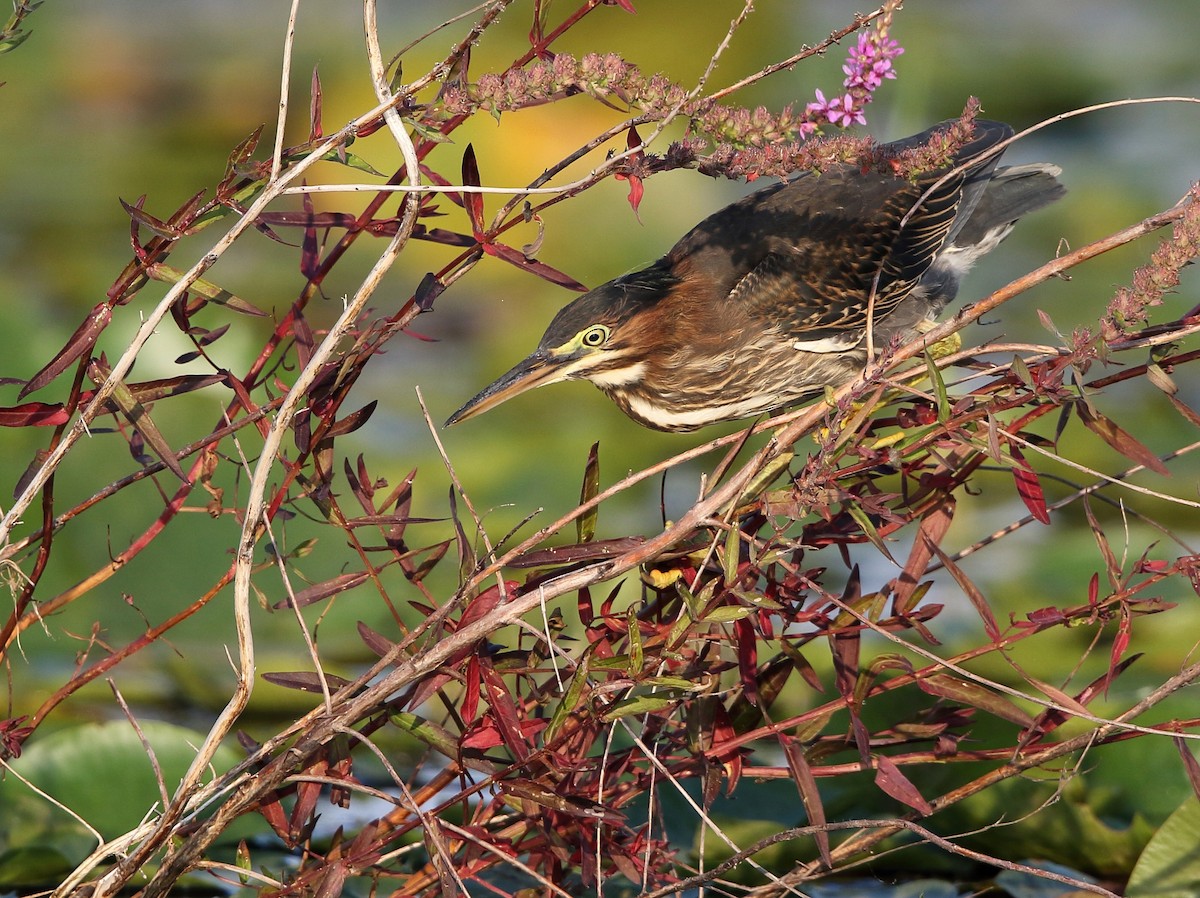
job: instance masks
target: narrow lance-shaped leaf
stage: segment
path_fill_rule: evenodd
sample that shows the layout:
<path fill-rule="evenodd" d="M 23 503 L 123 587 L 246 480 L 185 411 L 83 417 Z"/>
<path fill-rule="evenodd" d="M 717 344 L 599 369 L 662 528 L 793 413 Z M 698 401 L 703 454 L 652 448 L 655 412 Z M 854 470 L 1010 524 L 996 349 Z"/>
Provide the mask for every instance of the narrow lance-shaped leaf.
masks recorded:
<path fill-rule="evenodd" d="M 243 299 L 211 282 L 201 278 L 196 278 L 188 289 L 210 301 L 229 307 L 236 311 L 257 317 L 267 317 L 267 314 Z M 174 284 L 183 278 L 183 272 L 163 263 L 156 263 L 147 267 L 147 273 L 156 280 L 166 283 Z"/>
<path fill-rule="evenodd" d="M 380 657 L 387 655 L 394 649 L 396 643 L 371 628 L 360 620 L 357 624 L 357 629 L 360 636 L 367 648 Z"/>
<path fill-rule="evenodd" d="M 67 342 L 51 361 L 32 377 L 19 393 L 17 398 L 21 399 L 49 383 L 86 353 L 90 352 L 99 336 L 112 320 L 112 308 L 106 303 L 102 302 L 93 308 L 87 317 L 75 331 Z"/>
<path fill-rule="evenodd" d="M 945 500 L 922 516 L 918 533 L 902 572 L 894 584 L 893 607 L 896 614 L 905 615 L 912 610 L 919 598 L 916 593 L 934 551 L 944 538 L 954 517 L 956 502 L 952 496 L 946 496 Z"/>
<path fill-rule="evenodd" d="M 734 630 L 736 638 L 736 649 L 740 678 L 745 696 L 752 703 L 758 706 L 757 671 L 758 657 L 757 652 L 758 645 L 757 634 L 752 622 L 747 615 L 734 623 Z"/>
<path fill-rule="evenodd" d="M 484 243 L 484 223 L 483 219 L 484 207 L 482 194 L 474 192 L 465 192 L 461 194 L 464 207 L 467 211 L 473 234 L 477 242 Z M 462 178 L 464 186 L 477 187 L 481 186 L 480 175 L 473 146 L 469 143 L 464 152 L 462 162 Z"/>
<path fill-rule="evenodd" d="M 1181 757 L 1187 777 L 1195 795 L 1200 798 L 1200 763 L 1190 749 L 1191 743 L 1180 734 L 1172 738 Z"/>
<path fill-rule="evenodd" d="M 314 142 L 318 141 L 323 137 L 322 114 L 322 89 L 319 75 L 318 67 L 314 65 L 311 78 L 310 91 L 310 128 L 309 141 Z"/>
<path fill-rule="evenodd" d="M 584 690 L 587 684 L 589 673 L 589 663 L 593 649 L 589 649 L 583 656 L 572 676 L 570 685 L 564 697 L 559 701 L 544 735 L 544 744 L 548 747 L 552 745 L 561 728 L 572 715 L 580 708 Z"/>
<path fill-rule="evenodd" d="M 310 281 L 316 276 L 319 270 L 319 244 L 315 222 L 316 215 L 310 193 L 304 193 L 301 198 L 304 211 L 307 217 L 302 238 L 300 262 L 300 274 Z"/>
<path fill-rule="evenodd" d="M 740 562 L 740 542 L 741 532 L 739 527 L 735 525 L 729 527 L 722 553 L 722 562 L 724 578 L 727 586 L 734 587 Z"/>
<path fill-rule="evenodd" d="M 1115 591 L 1121 589 L 1122 573 L 1121 566 L 1114 553 L 1108 538 L 1095 516 L 1089 498 L 1085 496 L 1083 502 L 1086 517 L 1101 555 L 1103 557 L 1110 586 Z"/>
<path fill-rule="evenodd" d="M 60 402 L 51 404 L 35 402 L 12 407 L 0 407 L 0 426 L 11 427 L 46 426 L 57 426 L 67 423 L 70 417 Z"/>
<path fill-rule="evenodd" d="M 855 502 L 850 502 L 845 504 L 845 510 L 856 523 L 858 523 L 864 535 L 879 552 L 890 561 L 897 563 L 879 533 L 874 524 L 862 507 Z"/>
<path fill-rule="evenodd" d="M 257 129 L 235 147 L 228 158 L 225 173 L 218 187 L 218 197 L 226 197 L 229 189 L 242 173 L 242 168 L 254 153 L 265 125 L 260 125 Z"/>
<path fill-rule="evenodd" d="M 382 173 L 372 166 L 358 154 L 348 152 L 344 146 L 340 146 L 321 157 L 324 161 L 335 162 L 360 171 L 376 176 L 383 177 Z M 299 153 L 296 158 L 301 158 L 304 153 Z"/>
<path fill-rule="evenodd" d="M 378 404 L 378 400 L 373 400 L 364 407 L 348 414 L 331 425 L 325 434 L 326 439 L 351 433 L 365 425 L 374 412 Z"/>
<path fill-rule="evenodd" d="M 268 672 L 262 674 L 262 678 L 266 681 L 284 688 L 319 694 L 323 692 L 322 683 L 329 687 L 331 692 L 348 685 L 353 681 L 327 673 L 322 675 L 309 671 L 299 671 L 295 672 Z"/>
<path fill-rule="evenodd" d="M 140 207 L 146 196 L 141 196 L 136 204 L 131 204 L 119 198 L 121 206 L 134 222 L 146 228 L 156 235 L 172 240 L 178 239 L 183 234 L 179 229 L 147 213 Z"/>
<path fill-rule="evenodd" d="M 917 685 L 926 693 L 953 701 L 968 707 L 980 709 L 1000 719 L 1008 721 L 1022 727 L 1028 727 L 1033 719 L 1029 714 L 1005 697 L 983 686 L 952 674 L 936 674 L 931 676 L 918 678 Z"/>
<path fill-rule="evenodd" d="M 490 659 L 480 658 L 480 665 L 483 683 L 491 710 L 491 714 L 501 732 L 505 745 L 516 759 L 523 761 L 529 756 L 529 748 L 521 728 L 516 702 L 500 674 L 491 663 Z"/>
<path fill-rule="evenodd" d="M 656 695 L 642 695 L 616 702 L 601 718 L 608 722 L 625 717 L 658 712 L 666 710 L 676 704 L 677 700 Z"/>
<path fill-rule="evenodd" d="M 940 370 L 931 354 L 926 351 L 925 358 L 927 373 L 936 395 L 938 420 L 944 423 L 950 419 L 950 408 L 946 386 Z"/>
<path fill-rule="evenodd" d="M 581 505 L 590 501 L 599 493 L 599 464 L 598 455 L 599 443 L 595 442 L 591 446 L 586 463 L 580 498 Z M 577 533 L 579 543 L 589 543 L 595 536 L 596 526 L 598 515 L 598 507 L 593 507 L 577 519 Z"/>
<path fill-rule="evenodd" d="M 821 860 L 827 869 L 833 868 L 828 831 L 824 829 L 827 819 L 815 777 L 808 762 L 802 745 L 780 733 L 778 737 L 794 782 L 801 797 Z"/>
<path fill-rule="evenodd" d="M 976 585 L 970 580 L 962 569 L 936 544 L 930 544 L 931 549 L 954 578 L 975 609 L 981 620 L 989 637 L 995 642 L 1000 642 L 1001 632 L 998 623 L 986 598 Z"/>
<path fill-rule="evenodd" d="M 1015 463 L 1012 468 L 1014 479 L 1019 497 L 1036 520 L 1047 525 L 1051 524 L 1049 512 L 1043 491 L 1037 474 L 1026 462 L 1017 445 L 1010 444 L 1009 451 Z"/>
<path fill-rule="evenodd" d="M 878 755 L 875 759 L 877 767 L 875 781 L 877 786 L 888 795 L 926 816 L 933 812 L 933 808 L 912 783 L 901 771 L 898 765 L 885 755 Z"/>
<path fill-rule="evenodd" d="M 273 606 L 277 609 L 291 606 L 304 607 L 354 588 L 367 580 L 370 575 L 368 571 L 356 571 L 339 575 L 320 583 L 314 584 L 297 592 L 292 596 L 279 601 Z"/>
<path fill-rule="evenodd" d="M 1106 416 L 1099 412 L 1086 401 L 1079 401 L 1075 406 L 1081 421 L 1114 449 L 1134 461 L 1163 476 L 1169 476 L 1169 470 L 1150 449 Z"/>
<path fill-rule="evenodd" d="M 175 458 L 174 451 L 152 420 L 145 406 L 140 403 L 122 381 L 118 381 L 111 395 L 111 400 L 144 439 L 154 450 L 167 468 L 186 484 L 190 483 L 185 473 Z M 111 373 L 107 366 L 98 360 L 93 360 L 88 367 L 88 375 L 98 386 L 107 380 Z"/>
<path fill-rule="evenodd" d="M 483 247 L 487 253 L 510 263 L 517 267 L 536 275 L 550 282 L 578 292 L 586 292 L 586 286 L 562 272 L 544 263 L 529 258 L 522 252 L 506 244 L 490 241 Z"/>

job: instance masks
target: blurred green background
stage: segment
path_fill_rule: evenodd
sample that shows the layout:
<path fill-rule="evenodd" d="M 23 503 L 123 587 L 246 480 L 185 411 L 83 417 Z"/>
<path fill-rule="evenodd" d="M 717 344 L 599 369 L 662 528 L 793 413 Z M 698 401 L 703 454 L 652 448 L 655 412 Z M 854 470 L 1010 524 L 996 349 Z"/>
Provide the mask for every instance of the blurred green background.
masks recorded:
<path fill-rule="evenodd" d="M 275 118 L 287 2 L 50 0 L 27 21 L 33 37 L 0 60 L 0 155 L 0 377 L 27 378 L 47 361 L 117 276 L 130 254 L 128 219 L 117 202 L 147 194 L 146 210 L 164 217 L 195 191 L 219 181 L 230 149 L 263 122 L 268 147 Z M 1195 0 L 956 1 L 909 3 L 892 30 L 906 51 L 868 111 L 869 133 L 892 140 L 959 113 L 969 95 L 980 97 L 986 115 L 1022 127 L 1075 108 L 1123 97 L 1200 94 L 1194 38 L 1200 19 Z M 396 339 L 357 388 L 362 404 L 377 397 L 382 406 L 366 428 L 338 444 L 344 454 L 366 453 L 371 472 L 395 484 L 418 467 L 413 515 L 443 518 L 449 481 L 418 408 L 419 385 L 436 424 L 531 348 L 556 309 L 575 295 L 487 258 L 413 326 L 435 340 Z M 1063 121 L 1010 149 L 1005 162 L 1048 160 L 1063 166 L 1068 198 L 1029 220 L 971 276 L 961 296 L 969 302 L 1070 247 L 1081 246 L 1173 204 L 1199 175 L 1200 106 L 1175 104 L 1116 109 Z M 635 426 L 588 384 L 540 390 L 442 434 L 447 451 L 494 539 L 541 507 L 536 526 L 574 507 L 589 445 L 601 441 L 602 486 L 715 435 L 660 435 Z M 213 521 L 197 507 L 129 567 L 40 628 L 27 631 L 9 669 L 15 713 L 27 713 L 55 688 L 99 621 L 102 642 L 119 646 L 194 599 L 226 569 L 239 526 L 229 513 Z M 592 286 L 652 261 L 698 220 L 749 189 L 682 170 L 649 180 L 638 221 L 626 201 L 627 184 L 612 181 L 548 212 L 540 259 Z M 556 48 L 578 54 L 611 51 L 687 85 L 699 75 L 742 4 L 723 0 L 635 0 L 636 17 L 613 6 L 592 14 Z M 227 595 L 115 672 L 115 681 L 141 712 L 207 725 L 233 683 L 224 657 L 232 632 Z M 567 103 L 492 119 L 481 115 L 432 156 L 429 164 L 454 182 L 465 144 L 474 143 L 485 184 L 519 185 L 623 116 L 580 96 Z M 1056 528 L 1051 545 L 1036 524 L 964 563 L 986 593 L 1017 616 L 1044 605 L 1084 601 L 1087 579 L 1104 565 L 1086 528 Z M 288 142 L 307 136 L 308 76 L 315 65 L 322 76 L 327 131 L 373 106 L 357 4 L 323 1 L 300 6 Z M 969 342 L 998 338 L 1055 344 L 1035 313 L 1043 309 L 1063 333 L 1092 321 L 1153 248 L 1153 238 L 1108 254 L 1062 280 L 1040 286 L 964 337 Z M 858 3 L 761 0 L 712 77 L 711 87 L 725 86 L 847 24 Z M 89 512 L 61 536 L 37 597 L 44 602 L 101 567 L 156 517 L 162 501 L 146 483 Z M 302 286 L 297 250 L 253 234 L 220 261 L 211 278 L 264 309 L 283 311 Z M 711 457 L 635 488 L 601 510 L 599 537 L 657 532 L 662 491 L 668 518 L 688 507 Z M 1136 623 L 1134 649 L 1152 648 L 1132 682 L 1162 682 L 1192 647 L 1200 621 L 1194 593 L 1180 589 L 1165 596 L 1190 607 Z M 353 631 L 357 619 L 394 634 L 378 597 L 359 589 L 342 597 L 317 632 L 328 670 L 349 677 L 372 659 Z M 1163 396 L 1139 385 L 1105 394 L 1098 405 L 1159 452 L 1194 439 Z M 119 436 L 97 433 L 64 464 L 55 490 L 64 508 L 137 467 Z M 735 101 L 777 107 L 839 89 L 843 47 L 747 89 Z M 1024 514 L 1007 475 L 997 474 L 981 501 L 963 502 L 948 545 L 958 548 Z M 419 243 L 406 251 L 372 304 L 390 312 L 451 255 L 444 248 Z M 519 2 L 475 48 L 470 77 L 506 66 L 527 39 L 529 4 Z M 261 671 L 308 668 L 291 613 L 258 613 Z M 386 56 L 451 13 L 450 3 L 380 3 Z M 221 402 L 205 394 L 159 405 L 154 417 L 175 445 L 213 428 Z M 1183 551 L 1156 529 L 1101 507 L 1118 551 L 1171 558 Z M 361 242 L 331 280 L 312 320 L 330 322 L 382 246 Z M 295 568 L 315 581 L 338 573 L 344 549 L 335 537 L 298 519 L 286 528 L 289 546 L 315 534 L 324 541 Z M 189 347 L 165 325 L 138 360 L 135 381 L 206 369 L 173 361 Z M 8 497 L 46 433 L 3 431 L 0 496 Z M 227 368 L 243 371 L 268 325 L 239 322 L 214 349 Z M 101 344 L 114 357 L 164 289 L 154 284 L 119 314 Z M 951 582 L 928 596 L 955 605 L 939 621 L 945 636 L 976 639 L 978 624 Z M 426 71 L 464 31 L 460 22 L 404 55 L 405 80 Z M 1199 544 L 1195 511 L 1140 499 L 1138 507 Z M 1145 474 L 1137 482 L 1195 499 L 1198 464 L 1185 457 L 1168 480 Z M 107 688 L 97 684 L 64 706 L 61 716 L 108 717 L 113 711 Z M 1128 466 L 1098 439 L 1082 433 L 1076 455 L 1110 473 Z M 255 710 L 287 713 L 313 698 L 260 685 Z M 1041 643 L 1021 662 L 1060 683 L 1064 658 Z M 399 163 L 385 136 L 354 146 L 375 167 L 388 173 Z M 1196 304 L 1199 293 L 1192 273 L 1158 318 L 1166 321 Z M 215 240 L 215 229 L 184 245 L 172 262 L 185 268 Z M 361 196 L 325 195 L 315 199 L 321 209 L 359 210 Z M 878 585 L 893 572 L 863 552 L 864 581 Z M 449 562 L 430 581 L 436 595 L 448 595 L 456 581 Z M 1200 389 L 1186 369 L 1177 376 L 1186 402 L 1200 407 Z M 413 545 L 446 538 L 448 524 L 410 531 Z M 444 201 L 441 227 L 468 230 L 462 211 Z M 1060 634 L 1064 657 L 1078 658 L 1088 634 Z M 273 572 L 257 581 L 272 602 L 283 595 Z M 61 401 L 68 383 L 63 378 L 33 398 Z M 224 471 L 231 506 L 246 482 Z M 1094 675 L 1108 658 L 1102 645 L 1084 670 Z M 18 385 L 2 385 L 0 405 L 15 404 Z M 1041 471 L 1075 480 L 1082 476 L 1038 461 Z M 531 226 L 509 234 L 513 244 L 535 239 Z M 393 580 L 400 603 L 419 596 Z M 1051 501 L 1070 489 L 1046 480 Z"/>

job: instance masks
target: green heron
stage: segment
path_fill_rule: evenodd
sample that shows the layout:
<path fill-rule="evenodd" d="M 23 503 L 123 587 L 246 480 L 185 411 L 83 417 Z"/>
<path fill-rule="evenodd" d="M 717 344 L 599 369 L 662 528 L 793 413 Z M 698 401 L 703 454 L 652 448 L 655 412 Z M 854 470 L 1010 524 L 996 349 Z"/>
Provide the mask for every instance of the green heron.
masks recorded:
<path fill-rule="evenodd" d="M 808 173 L 749 195 L 706 218 L 649 268 L 614 279 L 568 304 L 553 319 L 535 351 L 452 414 L 447 425 L 462 421 L 532 388 L 570 379 L 590 380 L 635 421 L 661 431 L 690 431 L 704 425 L 778 411 L 850 380 L 866 367 L 868 331 L 877 350 L 907 342 L 926 329 L 956 293 L 961 279 L 974 262 L 1006 237 L 1019 217 L 1061 197 L 1060 168 L 1044 163 L 996 168 L 999 153 L 988 152 L 1014 133 L 1007 124 L 976 120 L 972 134 L 947 167 L 911 179 L 843 164 L 820 174 Z M 918 135 L 880 147 L 884 155 L 927 143 L 947 121 Z"/>

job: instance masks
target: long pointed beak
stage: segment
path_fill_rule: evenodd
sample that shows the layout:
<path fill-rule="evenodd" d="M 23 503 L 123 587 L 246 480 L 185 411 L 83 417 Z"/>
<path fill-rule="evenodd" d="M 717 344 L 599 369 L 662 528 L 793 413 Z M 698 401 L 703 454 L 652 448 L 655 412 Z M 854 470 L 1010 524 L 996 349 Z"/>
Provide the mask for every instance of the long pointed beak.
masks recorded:
<path fill-rule="evenodd" d="M 540 386 L 565 380 L 569 370 L 562 363 L 568 359 L 556 359 L 540 348 L 481 391 L 447 419 L 445 426 L 450 426 L 482 413 L 517 395 Z"/>

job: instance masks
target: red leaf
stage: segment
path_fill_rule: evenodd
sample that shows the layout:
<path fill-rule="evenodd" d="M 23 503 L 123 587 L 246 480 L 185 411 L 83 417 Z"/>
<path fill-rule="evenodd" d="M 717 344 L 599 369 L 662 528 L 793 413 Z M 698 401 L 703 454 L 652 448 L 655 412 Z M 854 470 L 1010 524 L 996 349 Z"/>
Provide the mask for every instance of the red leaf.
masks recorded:
<path fill-rule="evenodd" d="M 381 634 L 372 629 L 360 620 L 357 625 L 358 632 L 364 643 L 372 652 L 381 657 L 389 654 L 396 644 Z"/>
<path fill-rule="evenodd" d="M 756 633 L 752 622 L 749 616 L 736 621 L 734 625 L 737 646 L 737 655 L 740 675 L 745 697 L 752 703 L 758 706 L 757 675 L 757 644 Z"/>
<path fill-rule="evenodd" d="M 556 566 L 612 558 L 632 550 L 645 543 L 645 538 L 640 536 L 632 536 L 601 540 L 595 540 L 585 543 L 575 544 L 531 551 L 510 560 L 508 567 L 521 568 Z"/>
<path fill-rule="evenodd" d="M 1173 740 L 1181 756 L 1185 770 L 1194 793 L 1200 798 L 1200 763 L 1192 753 L 1189 741 L 1180 736 L 1174 736 Z"/>
<path fill-rule="evenodd" d="M 314 672 L 306 671 L 276 673 L 268 672 L 262 674 L 262 678 L 266 681 L 284 688 L 314 693 L 323 693 L 322 677 Z M 325 673 L 323 679 L 331 691 L 335 691 L 351 683 L 350 680 Z"/>
<path fill-rule="evenodd" d="M 342 574 L 317 584 L 312 585 L 295 593 L 294 596 L 276 602 L 273 607 L 277 609 L 289 607 L 295 602 L 295 607 L 305 607 L 329 597 L 346 591 L 359 585 L 368 579 L 369 572 L 363 571 Z"/>
<path fill-rule="evenodd" d="M 464 610 L 460 618 L 456 629 L 460 630 L 472 624 L 489 616 L 499 604 L 501 599 L 501 592 L 498 586 L 494 585 L 482 593 L 470 602 Z M 518 589 L 519 585 L 516 581 L 505 581 L 505 591 L 509 596 Z"/>
<path fill-rule="evenodd" d="M 923 797 L 913 784 L 901 771 L 894 761 L 884 755 L 878 755 L 875 759 L 877 768 L 875 780 L 877 786 L 891 797 L 916 810 L 924 816 L 932 814 L 934 809 Z"/>
<path fill-rule="evenodd" d="M 289 819 L 289 834 L 294 843 L 299 841 L 305 830 L 305 825 L 311 818 L 315 810 L 323 787 L 321 783 L 301 780 L 297 783 L 295 801 Z M 326 772 L 320 769 L 321 765 L 314 765 L 314 769 L 306 772 L 315 775 L 322 775 Z"/>
<path fill-rule="evenodd" d="M 956 507 L 955 499 L 948 495 L 943 502 L 929 511 L 922 517 L 917 536 L 903 571 L 893 585 L 893 612 L 898 615 L 907 615 L 919 599 L 917 589 L 933 553 L 944 538 L 953 519 Z"/>
<path fill-rule="evenodd" d="M 182 234 L 178 229 L 148 214 L 141 209 L 141 205 L 145 198 L 144 194 L 138 201 L 136 205 L 132 205 L 121 199 L 118 199 L 122 207 L 135 223 L 142 225 L 157 235 L 172 240 L 178 239 Z"/>
<path fill-rule="evenodd" d="M 1122 607 L 1117 632 L 1110 651 L 1110 669 L 1116 669 L 1122 657 L 1128 649 L 1131 638 L 1131 617 L 1127 608 Z"/>
<path fill-rule="evenodd" d="M 34 731 L 34 727 L 24 727 L 20 725 L 26 720 L 26 716 L 0 720 L 0 745 L 9 757 L 15 758 L 20 757 L 23 743 Z"/>
<path fill-rule="evenodd" d="M 242 176 L 242 168 L 251 157 L 256 149 L 263 130 L 265 126 L 261 124 L 257 129 L 235 147 L 228 158 L 225 173 L 217 189 L 218 198 L 224 200 L 229 198 L 229 190 L 236 180 Z"/>
<path fill-rule="evenodd" d="M 644 187 L 643 180 L 640 176 L 630 173 L 617 173 L 613 176 L 618 180 L 627 180 L 629 183 L 629 191 L 627 199 L 640 223 L 640 215 L 638 215 L 640 203 L 644 195 Z"/>
<path fill-rule="evenodd" d="M 861 757 L 865 764 L 869 759 L 869 748 L 870 734 L 860 715 L 860 701 L 856 694 L 860 674 L 861 630 L 856 626 L 849 625 L 832 630 L 828 635 L 835 672 L 835 682 L 849 712 L 852 732 Z M 859 570 L 856 564 L 852 569 L 842 596 L 842 604 L 852 608 L 861 597 Z"/>
<path fill-rule="evenodd" d="M 378 405 L 378 400 L 373 400 L 364 407 L 345 416 L 333 424 L 326 432 L 326 438 L 344 435 L 356 431 L 366 424 Z"/>
<path fill-rule="evenodd" d="M 258 810 L 276 834 L 288 844 L 291 845 L 288 824 L 278 792 L 273 792 L 259 801 Z"/>
<path fill-rule="evenodd" d="M 581 623 L 585 626 L 589 626 L 594 619 L 594 612 L 591 599 L 590 592 L 586 587 L 579 589 L 577 596 L 577 610 Z"/>
<path fill-rule="evenodd" d="M 468 661 L 465 674 L 465 681 L 460 715 L 465 722 L 470 723 L 474 722 L 478 716 L 481 681 L 481 672 L 478 654 L 471 656 Z"/>
<path fill-rule="evenodd" d="M 442 228 L 429 228 L 413 234 L 415 238 L 450 246 L 465 247 L 474 246 L 476 242 L 474 238 Z"/>
<path fill-rule="evenodd" d="M 484 211 L 483 196 L 479 193 L 470 192 L 462 194 L 462 199 L 472 227 L 473 234 L 477 242 L 484 243 L 484 228 L 483 215 Z M 473 145 L 468 144 L 464 152 L 462 163 L 462 178 L 464 186 L 478 187 L 482 185 Z"/>
<path fill-rule="evenodd" d="M 945 568 L 949 571 L 972 604 L 984 625 L 987 633 L 994 642 L 999 642 L 1001 635 L 1000 629 L 996 619 L 984 595 L 966 575 L 958 565 L 938 546 L 930 546 Z"/>
<path fill-rule="evenodd" d="M 1090 406 L 1087 402 L 1078 402 L 1075 406 L 1081 421 L 1114 449 L 1128 458 L 1161 475 L 1169 477 L 1169 471 L 1159 458 L 1146 446 L 1110 419 Z"/>
<path fill-rule="evenodd" d="M 1010 442 L 1010 453 L 1016 464 L 1012 469 L 1018 494 L 1035 519 L 1046 525 L 1050 525 L 1050 516 L 1038 476 L 1025 460 L 1018 447 Z"/>
<path fill-rule="evenodd" d="M 316 216 L 310 193 L 305 193 L 301 196 L 306 218 L 301 248 L 300 267 L 300 273 L 307 279 L 312 280 L 319 270 L 319 244 L 315 224 Z"/>
<path fill-rule="evenodd" d="M 20 392 L 17 398 L 22 398 L 48 384 L 94 346 L 100 334 L 112 320 L 112 310 L 108 304 L 103 302 L 95 306 L 64 346 L 47 365 L 34 375 Z"/>
<path fill-rule="evenodd" d="M 13 427 L 40 426 L 57 426 L 67 423 L 70 417 L 61 404 L 57 403 L 48 403 L 32 402 L 13 407 L 0 407 L 0 426 Z"/>
<path fill-rule="evenodd" d="M 485 245 L 485 251 L 489 254 L 502 259 L 517 267 L 536 275 L 550 282 L 581 292 L 587 292 L 587 287 L 564 273 L 546 264 L 526 257 L 521 251 L 501 243 L 491 243 Z"/>
<path fill-rule="evenodd" d="M 817 846 L 820 858 L 828 870 L 833 868 L 828 831 L 824 828 L 827 820 L 815 777 L 808 762 L 802 745 L 780 733 L 778 737 L 784 752 L 792 778 L 799 792 L 807 814 L 809 825 L 814 828 L 813 836 Z"/>
<path fill-rule="evenodd" d="M 1198 413 L 1176 397 L 1172 395 L 1168 397 L 1173 405 L 1180 414 L 1193 425 L 1200 427 L 1200 415 Z"/>
<path fill-rule="evenodd" d="M 526 760 L 529 754 L 529 747 L 522 732 L 517 706 L 502 677 L 488 659 L 479 659 L 483 682 L 491 709 L 491 715 L 500 731 L 507 749 L 520 761 Z"/>
<path fill-rule="evenodd" d="M 316 142 L 323 137 L 322 118 L 322 89 L 317 67 L 314 66 L 312 75 L 310 91 L 310 141 Z"/>
<path fill-rule="evenodd" d="M 639 206 L 644 194 L 644 186 L 642 177 L 631 170 L 626 172 L 619 172 L 613 176 L 618 180 L 628 180 L 630 187 L 627 199 L 640 222 L 638 214 Z M 630 127 L 627 133 L 627 148 L 631 150 L 640 147 L 642 142 L 635 127 Z M 644 152 L 638 148 L 629 158 L 631 165 L 644 161 Z M 631 6 L 628 11 L 633 12 Z"/>

